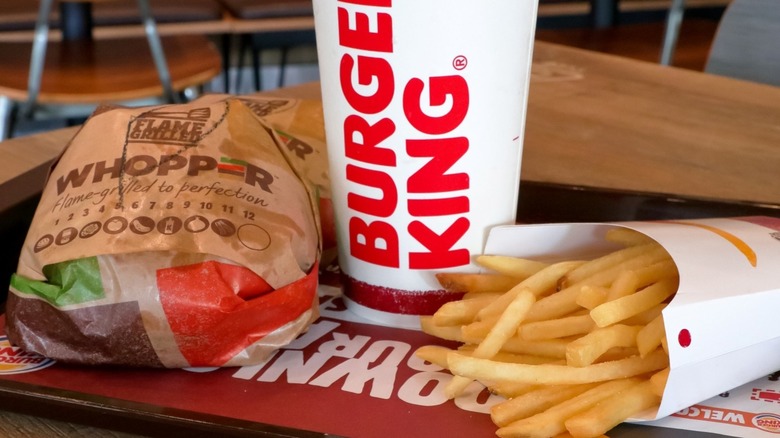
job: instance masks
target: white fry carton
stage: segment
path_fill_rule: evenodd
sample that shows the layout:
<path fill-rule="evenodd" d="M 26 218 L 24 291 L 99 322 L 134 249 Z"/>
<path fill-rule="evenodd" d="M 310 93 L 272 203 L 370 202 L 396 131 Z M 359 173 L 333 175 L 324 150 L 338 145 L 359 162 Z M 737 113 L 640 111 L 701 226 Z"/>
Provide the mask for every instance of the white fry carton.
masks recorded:
<path fill-rule="evenodd" d="M 680 279 L 678 291 L 663 313 L 670 359 L 670 374 L 660 407 L 656 413 L 649 415 L 648 419 L 665 417 L 689 406 L 771 373 L 780 369 L 780 318 L 777 313 L 780 306 L 780 219 L 761 217 L 677 221 L 530 225 L 496 227 L 490 232 L 484 253 L 516 256 L 554 261 L 596 256 L 618 247 L 604 240 L 604 234 L 612 227 L 627 227 L 641 232 L 657 241 L 668 251 L 678 268 Z"/>

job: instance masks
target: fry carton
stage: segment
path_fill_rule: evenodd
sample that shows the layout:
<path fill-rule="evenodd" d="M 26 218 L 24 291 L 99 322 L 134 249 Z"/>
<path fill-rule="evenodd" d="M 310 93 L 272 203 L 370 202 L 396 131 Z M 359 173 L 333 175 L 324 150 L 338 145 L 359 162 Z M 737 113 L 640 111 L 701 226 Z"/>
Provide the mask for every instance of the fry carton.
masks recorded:
<path fill-rule="evenodd" d="M 560 224 L 496 227 L 490 232 L 484 253 L 507 255 L 550 261 L 569 260 L 600 255 L 618 247 L 604 239 L 607 230 L 617 227 L 627 227 L 640 232 L 660 243 L 670 254 L 679 271 L 679 286 L 675 296 L 662 312 L 670 363 L 670 372 L 660 406 L 657 411 L 645 413 L 641 419 L 661 418 L 780 369 L 780 320 L 776 314 L 780 299 L 780 223 L 780 219 L 764 217 L 741 217 L 741 218 L 599 224 Z"/>

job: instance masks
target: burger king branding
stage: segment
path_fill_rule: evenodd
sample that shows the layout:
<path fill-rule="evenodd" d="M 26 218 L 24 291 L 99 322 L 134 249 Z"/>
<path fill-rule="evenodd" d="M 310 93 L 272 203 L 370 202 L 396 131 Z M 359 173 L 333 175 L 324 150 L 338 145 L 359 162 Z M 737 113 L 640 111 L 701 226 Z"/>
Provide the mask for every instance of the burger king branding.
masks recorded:
<path fill-rule="evenodd" d="M 488 8 L 467 0 L 403 2 L 388 0 L 325 0 L 314 2 L 323 102 L 335 215 L 341 245 L 339 261 L 346 276 L 344 290 L 350 307 L 367 317 L 400 326 L 414 325 L 409 316 L 429 313 L 456 296 L 442 292 L 432 273 L 448 269 L 473 270 L 471 256 L 481 250 L 489 226 L 514 222 L 522 138 L 531 38 L 535 17 L 534 2 L 501 1 Z"/>
<path fill-rule="evenodd" d="M 763 413 L 755 416 L 752 420 L 753 425 L 762 430 L 769 432 L 776 433 L 780 433 L 780 415 L 773 414 L 769 413 Z"/>
<path fill-rule="evenodd" d="M 0 336 L 0 375 L 18 374 L 36 371 L 47 367 L 55 363 L 56 361 L 34 353 L 30 353 L 12 345 L 6 336 Z"/>
<path fill-rule="evenodd" d="M 391 0 L 344 1 L 338 9 L 339 44 L 346 49 L 340 60 L 339 76 L 343 97 L 354 112 L 343 118 L 344 154 L 349 160 L 344 167 L 348 183 L 347 204 L 352 213 L 348 219 L 349 255 L 372 264 L 395 268 L 401 267 L 401 258 L 410 269 L 439 269 L 469 264 L 469 249 L 458 247 L 458 243 L 471 226 L 465 214 L 469 212 L 469 175 L 464 172 L 451 172 L 456 163 L 463 158 L 469 148 L 469 138 L 455 133 L 469 112 L 469 84 L 460 74 L 410 78 L 402 90 L 395 90 L 394 67 L 386 56 L 393 53 L 393 13 Z M 404 208 L 413 219 L 406 224 L 405 231 L 385 219 L 394 215 L 399 208 Z M 397 92 L 401 91 L 404 120 L 391 118 L 392 112 L 386 112 Z M 416 162 L 423 161 L 408 178 L 394 177 L 400 162 Z M 405 232 L 425 249 L 419 250 L 401 250 L 399 243 L 399 232 Z M 448 225 L 443 231 L 434 231 L 427 219 L 432 217 L 446 217 Z M 420 138 L 395 136 L 397 124 L 409 125 L 401 132 L 418 133 Z M 367 86 L 375 82 L 374 92 L 361 95 L 356 86 Z M 347 8 L 345 4 L 373 6 L 371 12 Z M 427 98 L 433 110 L 443 109 L 439 115 L 429 115 L 424 108 Z M 399 190 L 406 190 L 406 206 L 399 205 Z M 373 198 L 362 194 L 368 191 L 381 195 Z M 366 120 L 370 115 L 380 115 L 373 123 Z M 376 23 L 376 31 L 370 28 L 371 21 Z M 426 88 L 430 91 L 426 98 L 423 93 Z M 405 148 L 394 147 L 404 143 Z"/>

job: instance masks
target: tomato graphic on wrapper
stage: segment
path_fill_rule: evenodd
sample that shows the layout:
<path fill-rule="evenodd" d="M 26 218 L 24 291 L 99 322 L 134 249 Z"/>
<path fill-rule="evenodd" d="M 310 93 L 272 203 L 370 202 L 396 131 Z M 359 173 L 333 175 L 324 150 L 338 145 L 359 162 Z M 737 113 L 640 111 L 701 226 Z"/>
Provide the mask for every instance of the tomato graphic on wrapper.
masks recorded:
<path fill-rule="evenodd" d="M 104 231 L 109 234 L 119 234 L 127 228 L 128 224 L 127 220 L 125 218 L 118 216 L 114 216 L 106 221 L 103 226 Z"/>

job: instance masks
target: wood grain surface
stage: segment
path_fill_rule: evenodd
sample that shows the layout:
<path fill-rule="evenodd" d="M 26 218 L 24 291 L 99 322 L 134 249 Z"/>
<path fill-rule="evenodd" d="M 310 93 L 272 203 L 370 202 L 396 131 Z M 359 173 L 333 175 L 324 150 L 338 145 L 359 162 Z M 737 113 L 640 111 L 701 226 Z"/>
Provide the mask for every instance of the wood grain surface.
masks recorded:
<path fill-rule="evenodd" d="M 143 436 L 94 427 L 86 426 L 80 424 L 46 419 L 39 417 L 4 411 L 0 411 L 0 437 L 11 438 L 98 438 L 134 438 Z"/>

